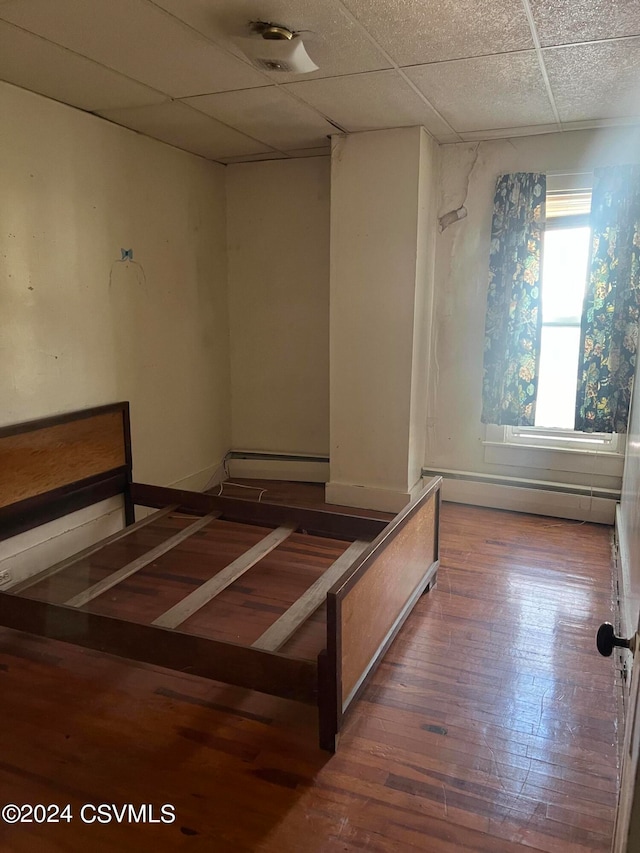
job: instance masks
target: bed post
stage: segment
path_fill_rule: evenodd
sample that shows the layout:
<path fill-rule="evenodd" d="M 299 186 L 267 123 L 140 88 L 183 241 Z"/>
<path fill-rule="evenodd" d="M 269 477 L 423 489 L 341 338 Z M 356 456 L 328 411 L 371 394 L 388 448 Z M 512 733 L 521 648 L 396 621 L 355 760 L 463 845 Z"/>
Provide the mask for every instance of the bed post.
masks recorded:
<path fill-rule="evenodd" d="M 437 489 L 435 501 L 435 516 L 434 539 L 434 561 L 436 565 L 436 570 L 424 590 L 423 595 L 427 594 L 431 590 L 437 585 L 437 577 L 440 560 L 440 542 L 439 538 L 440 530 L 440 520 L 442 496 L 442 487 Z"/>
<path fill-rule="evenodd" d="M 327 594 L 326 607 L 327 646 L 318 656 L 317 662 L 318 680 L 319 734 L 320 748 L 332 753 L 336 752 L 342 717 L 342 685 L 341 652 L 342 645 L 340 609 L 341 604 L 334 592 L 330 590 Z"/>
<path fill-rule="evenodd" d="M 135 521 L 135 506 L 132 494 L 132 453 L 131 440 L 130 417 L 130 406 L 128 401 L 123 404 L 123 429 L 125 448 L 125 456 L 127 471 L 126 475 L 127 479 L 124 491 L 124 501 L 125 523 L 126 526 L 132 525 Z"/>
<path fill-rule="evenodd" d="M 325 648 L 319 654 L 317 660 L 318 682 L 319 739 L 319 748 L 335 754 L 337 748 L 338 732 L 338 702 L 336 676 L 335 670 L 331 665 L 328 653 Z"/>

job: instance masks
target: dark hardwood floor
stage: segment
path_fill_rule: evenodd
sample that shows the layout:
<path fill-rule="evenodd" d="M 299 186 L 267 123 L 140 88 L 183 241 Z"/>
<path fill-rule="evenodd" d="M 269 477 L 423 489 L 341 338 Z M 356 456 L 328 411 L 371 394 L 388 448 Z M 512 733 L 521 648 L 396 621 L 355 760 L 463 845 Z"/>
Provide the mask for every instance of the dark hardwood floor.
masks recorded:
<path fill-rule="evenodd" d="M 442 513 L 442 561 L 437 587 L 421 599 L 350 718 L 335 757 L 318 751 L 313 708 L 113 658 L 67 645 L 5 630 L 0 633 L 1 726 L 0 731 L 0 803 L 71 803 L 72 823 L 10 825 L 0 822 L 0 851 L 12 853 L 39 851 L 267 851 L 271 853 L 338 851 L 425 851 L 429 853 L 582 853 L 609 850 L 615 809 L 617 778 L 617 697 L 613 661 L 598 657 L 593 640 L 598 624 L 612 615 L 609 527 L 446 504 Z M 84 804 L 152 804 L 156 820 L 164 803 L 175 807 L 176 823 L 82 823 L 79 808 Z M 321 504 L 320 487 L 271 485 L 264 499 Z"/>

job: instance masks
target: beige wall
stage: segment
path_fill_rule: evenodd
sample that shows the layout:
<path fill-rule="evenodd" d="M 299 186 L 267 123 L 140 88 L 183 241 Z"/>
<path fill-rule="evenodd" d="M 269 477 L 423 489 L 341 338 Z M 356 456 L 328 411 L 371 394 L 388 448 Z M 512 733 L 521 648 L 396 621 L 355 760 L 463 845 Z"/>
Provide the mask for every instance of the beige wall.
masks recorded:
<path fill-rule="evenodd" d="M 414 484 L 419 477 L 423 466 L 425 448 L 425 425 L 428 412 L 428 389 L 431 366 L 431 341 L 435 292 L 435 245 L 437 229 L 436 208 L 438 197 L 439 157 L 439 146 L 423 131 L 420 137 L 420 157 L 416 246 L 416 287 L 414 317 L 409 447 L 408 456 L 408 482 Z"/>
<path fill-rule="evenodd" d="M 229 447 L 229 354 L 227 308 L 224 168 L 55 102 L 5 84 L 0 84 L 0 164 L 2 200 L 0 206 L 0 423 L 5 424 L 122 399 L 131 401 L 135 478 L 165 484 L 188 479 L 189 483 L 202 486 Z M 134 249 L 134 263 L 121 263 L 121 248 Z"/>
<path fill-rule="evenodd" d="M 429 228 L 433 226 L 432 209 L 436 152 L 422 129 L 416 127 L 356 134 L 334 140 L 332 155 L 331 213 L 331 266 L 330 345 L 331 373 L 330 415 L 331 431 L 331 479 L 326 492 L 328 501 L 395 510 L 404 504 L 419 477 L 422 436 L 412 436 L 414 426 L 422 431 L 424 404 L 419 392 L 425 378 L 428 330 L 425 326 L 425 306 L 430 302 L 426 292 L 432 285 L 433 256 L 430 252 Z"/>
<path fill-rule="evenodd" d="M 228 233 L 232 395 L 232 444 L 235 449 L 323 455 L 329 451 L 329 226 L 330 162 L 328 157 L 243 164 L 227 167 Z"/>
<path fill-rule="evenodd" d="M 425 466 L 433 468 L 599 486 L 612 489 L 620 479 L 591 474 L 592 463 L 587 460 L 582 471 L 556 471 L 528 466 L 487 464 L 484 460 L 483 427 L 480 422 L 483 345 L 492 204 L 496 178 L 500 173 L 520 171 L 569 172 L 590 170 L 599 165 L 636 161 L 640 160 L 640 129 L 632 128 L 624 130 L 580 131 L 469 144 L 445 145 L 440 150 L 441 161 L 439 216 L 466 204 L 468 217 L 452 225 L 437 237 L 436 274 L 432 361 L 426 437 Z"/>
<path fill-rule="evenodd" d="M 0 209 L 0 424 L 123 398 L 131 400 L 136 479 L 203 487 L 228 448 L 322 455 L 329 453 L 329 347 L 330 202 L 337 212 L 330 251 L 337 271 L 332 285 L 331 316 L 338 333 L 332 343 L 332 475 L 336 482 L 406 493 L 424 458 L 426 467 L 610 487 L 616 479 L 593 473 L 485 463 L 480 418 L 483 325 L 491 206 L 496 175 L 507 170 L 580 171 L 601 164 L 638 160 L 639 130 L 582 132 L 436 147 L 420 128 L 352 135 L 335 146 L 332 177 L 328 157 L 235 165 L 225 169 L 59 104 L 5 84 L 0 85 L 2 198 Z M 437 235 L 436 217 L 465 203 L 470 215 Z M 120 248 L 133 248 L 134 263 L 120 261 Z"/>
<path fill-rule="evenodd" d="M 419 170 L 417 128 L 357 134 L 335 140 L 332 159 L 331 198 L 331 482 L 336 483 L 407 492 L 407 446 L 410 417 L 410 393 L 413 341 L 406 333 L 413 319 L 416 254 L 416 216 Z"/>

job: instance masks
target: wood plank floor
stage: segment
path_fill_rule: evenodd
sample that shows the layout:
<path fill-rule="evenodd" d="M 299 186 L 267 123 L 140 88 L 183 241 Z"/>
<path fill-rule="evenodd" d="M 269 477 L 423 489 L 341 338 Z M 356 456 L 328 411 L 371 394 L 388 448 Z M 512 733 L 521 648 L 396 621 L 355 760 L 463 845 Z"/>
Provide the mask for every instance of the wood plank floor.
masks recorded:
<path fill-rule="evenodd" d="M 70 803 L 75 817 L 70 824 L 0 826 L 0 850 L 15 853 L 37 851 L 264 851 L 268 853 L 339 851 L 426 851 L 430 853 L 489 853 L 609 851 L 617 787 L 617 700 L 613 662 L 597 656 L 593 640 L 598 624 L 611 616 L 610 528 L 447 504 L 442 511 L 442 562 L 437 587 L 421 599 L 347 724 L 338 753 L 332 757 L 317 750 L 315 712 L 300 705 L 13 632 L 0 630 L 0 677 L 3 725 L 0 729 L 0 803 Z M 78 816 L 83 803 L 147 804 L 175 806 L 175 824 L 84 824 Z"/>

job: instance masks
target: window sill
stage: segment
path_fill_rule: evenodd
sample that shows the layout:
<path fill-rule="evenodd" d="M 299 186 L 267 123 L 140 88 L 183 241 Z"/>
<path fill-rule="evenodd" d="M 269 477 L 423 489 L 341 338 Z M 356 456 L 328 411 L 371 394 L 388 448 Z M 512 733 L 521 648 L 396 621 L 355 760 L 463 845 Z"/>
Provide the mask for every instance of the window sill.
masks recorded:
<path fill-rule="evenodd" d="M 536 451 L 551 451 L 566 454 L 577 454 L 583 456 L 602 456 L 613 457 L 623 459 L 625 454 L 621 452 L 592 447 L 579 448 L 571 447 L 562 447 L 551 445 L 535 444 L 504 442 L 492 440 L 485 440 L 481 443 L 486 447 L 506 448 L 519 450 Z"/>

